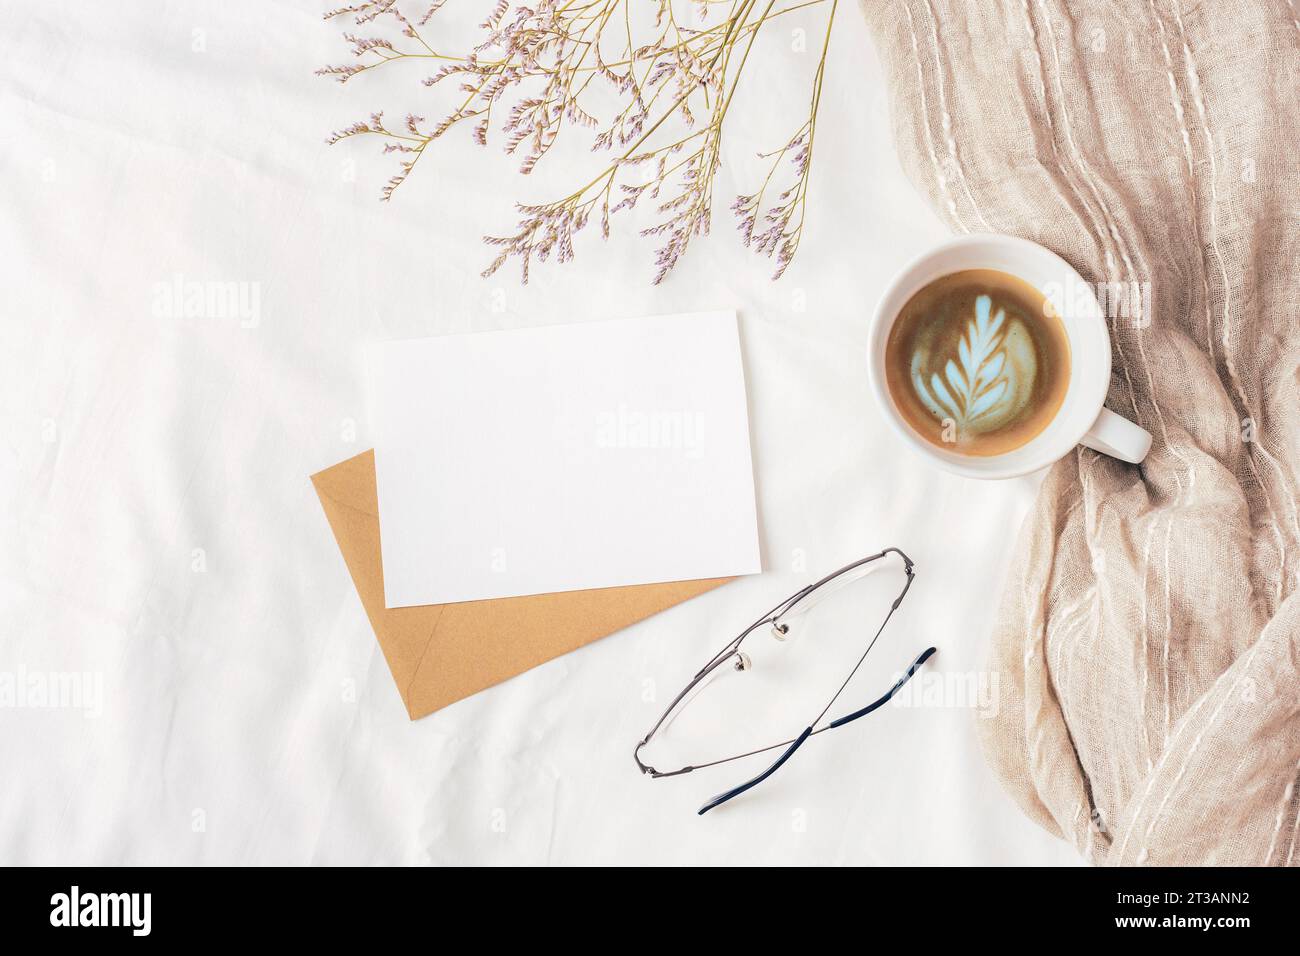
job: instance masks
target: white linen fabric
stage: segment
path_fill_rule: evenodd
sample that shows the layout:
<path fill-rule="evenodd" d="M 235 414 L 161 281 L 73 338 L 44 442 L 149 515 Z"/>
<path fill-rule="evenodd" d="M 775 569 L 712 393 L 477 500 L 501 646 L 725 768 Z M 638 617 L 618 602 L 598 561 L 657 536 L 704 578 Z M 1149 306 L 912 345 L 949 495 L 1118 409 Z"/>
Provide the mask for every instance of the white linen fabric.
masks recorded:
<path fill-rule="evenodd" d="M 397 116 L 426 102 L 419 72 L 384 68 L 341 87 L 311 73 L 348 55 L 317 4 L 192 2 L 180 7 L 49 2 L 25 7 L 0 33 L 0 96 L 6 121 L 0 248 L 7 279 L 0 333 L 4 532 L 0 537 L 0 677 L 27 688 L 59 683 L 64 707 L 14 695 L 0 709 L 0 862 L 89 864 L 210 863 L 1074 863 L 1075 852 L 1022 817 L 984 764 L 977 741 L 981 671 L 1012 539 L 1039 482 L 976 483 L 939 473 L 905 451 L 872 406 L 865 373 L 866 320 L 874 296 L 899 265 L 949 232 L 906 181 L 891 147 L 883 76 L 861 17 L 841 4 L 823 101 L 807 238 L 780 283 L 734 239 L 723 218 L 662 286 L 651 287 L 653 246 L 624 225 L 607 244 L 584 235 L 573 264 L 535 269 L 526 288 L 507 270 L 484 282 L 481 235 L 513 224 L 510 200 L 546 197 L 571 179 L 545 163 L 525 181 L 501 153 L 448 137 L 386 205 L 375 200 L 393 162 L 363 140 L 326 148 L 325 133 L 382 108 Z M 412 724 L 405 714 L 307 476 L 366 448 L 362 347 L 392 338 L 714 308 L 740 312 L 765 573 L 727 586 Z M 917 560 L 917 584 L 882 643 L 867 693 L 925 644 L 938 645 L 925 706 L 889 708 L 812 743 L 760 789 L 701 819 L 695 807 L 753 771 L 756 761 L 654 782 L 637 774 L 630 750 L 684 678 L 753 616 L 817 575 L 890 544 Z M 733 103 L 739 132 L 720 175 L 720 202 L 749 185 L 764 150 L 802 121 L 814 63 L 788 30 L 820 26 L 813 11 L 755 45 L 767 65 Z M 474 3 L 453 4 L 442 15 L 464 28 L 482 18 Z"/>

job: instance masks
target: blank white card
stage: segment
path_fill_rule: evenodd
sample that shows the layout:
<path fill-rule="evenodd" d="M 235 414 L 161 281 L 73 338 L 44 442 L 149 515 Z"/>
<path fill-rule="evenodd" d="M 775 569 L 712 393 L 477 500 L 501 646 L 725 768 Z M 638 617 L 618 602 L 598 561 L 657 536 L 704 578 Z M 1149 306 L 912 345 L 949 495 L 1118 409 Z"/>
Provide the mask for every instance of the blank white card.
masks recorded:
<path fill-rule="evenodd" d="M 745 389 L 735 313 L 711 312 L 460 335 L 381 344 L 368 354 L 386 605 L 396 607 L 757 573 L 760 563 Z"/>

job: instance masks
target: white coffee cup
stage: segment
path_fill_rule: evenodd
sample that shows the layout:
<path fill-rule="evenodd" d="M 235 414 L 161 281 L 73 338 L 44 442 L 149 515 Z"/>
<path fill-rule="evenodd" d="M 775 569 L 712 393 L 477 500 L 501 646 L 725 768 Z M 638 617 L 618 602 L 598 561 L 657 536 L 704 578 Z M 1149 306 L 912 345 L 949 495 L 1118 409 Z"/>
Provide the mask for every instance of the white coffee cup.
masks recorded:
<path fill-rule="evenodd" d="M 1153 441 L 1147 430 L 1102 406 L 1110 384 L 1111 348 L 1106 318 L 1093 289 L 1065 260 L 1031 241 L 1009 236 L 978 234 L 958 238 L 934 248 L 908 264 L 883 291 L 874 313 L 869 338 L 869 369 L 872 388 L 887 419 L 906 443 L 939 466 L 963 476 L 988 479 L 1012 478 L 1049 466 L 1080 444 L 1129 463 L 1141 463 Z M 901 309 L 917 291 L 942 276 L 969 269 L 991 269 L 1014 275 L 1042 292 L 1055 309 L 1065 326 L 1070 348 L 1070 379 L 1061 407 L 1050 423 L 1027 443 L 1005 453 L 988 456 L 969 455 L 935 445 L 916 432 L 901 415 L 886 384 L 885 355 L 889 333 Z"/>

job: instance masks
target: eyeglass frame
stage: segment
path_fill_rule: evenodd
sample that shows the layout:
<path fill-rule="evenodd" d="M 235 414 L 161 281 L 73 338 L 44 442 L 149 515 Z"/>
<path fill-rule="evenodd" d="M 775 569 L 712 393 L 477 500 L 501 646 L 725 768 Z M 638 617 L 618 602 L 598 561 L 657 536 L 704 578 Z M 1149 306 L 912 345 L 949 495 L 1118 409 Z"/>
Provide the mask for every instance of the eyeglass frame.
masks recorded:
<path fill-rule="evenodd" d="M 842 726 L 867 715 L 887 703 L 938 649 L 930 647 L 918 656 L 899 680 L 883 695 L 865 707 L 830 722 L 821 728 L 817 726 L 854 677 L 912 586 L 915 576 L 915 563 L 897 547 L 887 547 L 882 551 L 846 565 L 798 591 L 763 615 L 724 646 L 688 683 L 677 695 L 634 749 L 634 759 L 640 772 L 654 779 L 683 775 L 693 771 L 753 756 L 783 747 L 787 748 L 770 767 L 755 777 L 711 799 L 698 810 L 699 816 L 758 785 L 780 768 L 806 740 L 827 730 Z M 815 719 L 796 737 L 739 754 L 667 771 L 661 771 L 642 761 L 640 754 L 688 696 L 723 663 L 736 658 L 735 668 L 743 672 L 752 666 L 741 648 L 747 637 L 766 625 L 771 625 L 774 637 L 781 641 L 789 631 L 789 624 L 781 621 L 803 601 L 819 589 L 852 571 L 892 554 L 898 555 L 903 560 L 906 581 L 868 645 L 843 682 Z"/>

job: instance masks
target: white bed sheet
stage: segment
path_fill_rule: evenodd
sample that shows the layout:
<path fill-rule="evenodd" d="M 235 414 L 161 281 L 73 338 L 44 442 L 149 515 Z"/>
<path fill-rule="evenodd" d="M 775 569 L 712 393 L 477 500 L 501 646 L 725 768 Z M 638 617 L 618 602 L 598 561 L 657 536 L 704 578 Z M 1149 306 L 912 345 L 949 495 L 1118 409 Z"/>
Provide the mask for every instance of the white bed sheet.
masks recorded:
<path fill-rule="evenodd" d="M 5 289 L 0 335 L 5 534 L 0 535 L 0 673 L 13 682 L 75 674 L 100 714 L 15 700 L 0 710 L 0 862 L 101 864 L 572 863 L 1075 863 L 1072 852 L 1021 816 L 982 763 L 969 707 L 890 708 L 809 748 L 751 797 L 699 819 L 698 802 L 741 777 L 735 767 L 653 782 L 637 774 L 629 752 L 673 686 L 744 621 L 815 575 L 891 543 L 918 561 L 918 586 L 895 625 L 899 646 L 940 645 L 932 668 L 958 675 L 979 672 L 1014 532 L 1034 492 L 1035 479 L 985 485 L 940 474 L 908 454 L 872 408 L 863 362 L 868 309 L 889 274 L 945 232 L 904 178 L 893 155 L 881 71 L 855 7 L 841 5 L 820 121 L 808 237 L 782 282 L 735 241 L 726 207 L 755 167 L 752 157 L 799 123 L 814 64 L 784 25 L 755 50 L 771 64 L 733 104 L 735 137 L 720 175 L 717 225 L 661 287 L 650 286 L 652 245 L 623 224 L 609 243 L 584 235 L 573 265 L 537 268 L 525 289 L 509 267 L 486 281 L 480 234 L 513 226 L 512 199 L 541 199 L 570 180 L 545 166 L 527 181 L 513 176 L 509 159 L 450 136 L 386 205 L 375 200 L 394 163 L 369 141 L 325 147 L 324 134 L 382 107 L 394 118 L 422 104 L 419 67 L 391 66 L 341 87 L 311 74 L 316 65 L 348 59 L 337 28 L 320 21 L 323 5 L 196 2 L 157 6 L 45 3 L 25 7 L 0 35 Z M 361 348 L 381 339 L 700 309 L 736 309 L 741 316 L 765 574 L 727 586 L 413 724 L 408 722 L 307 476 L 367 448 Z M 243 282 L 247 314 L 189 316 L 166 300 L 190 283 Z M 451 21 L 480 15 L 469 3 L 447 5 Z"/>

